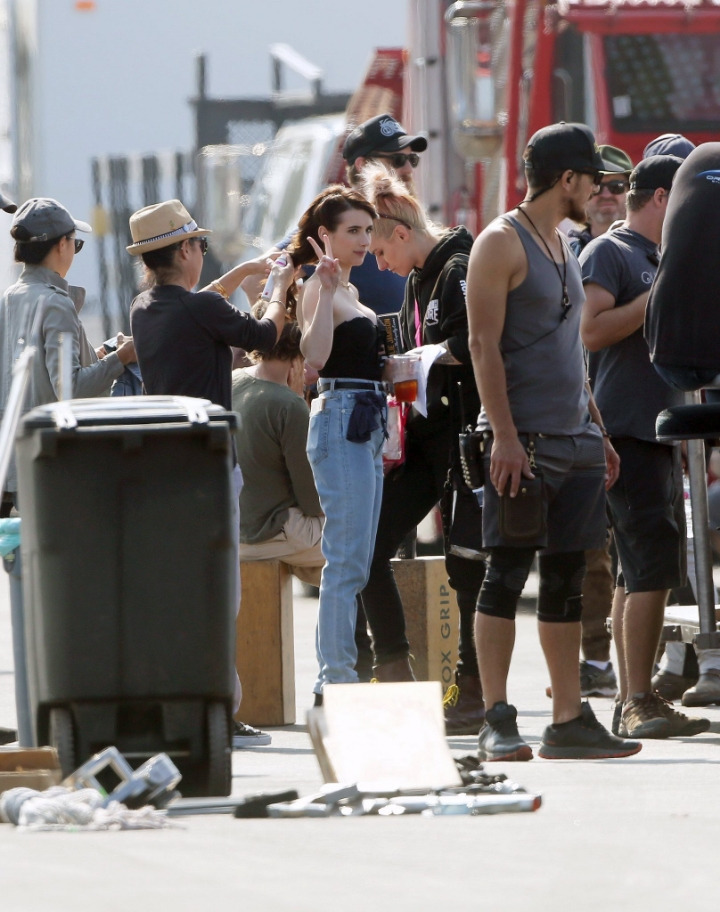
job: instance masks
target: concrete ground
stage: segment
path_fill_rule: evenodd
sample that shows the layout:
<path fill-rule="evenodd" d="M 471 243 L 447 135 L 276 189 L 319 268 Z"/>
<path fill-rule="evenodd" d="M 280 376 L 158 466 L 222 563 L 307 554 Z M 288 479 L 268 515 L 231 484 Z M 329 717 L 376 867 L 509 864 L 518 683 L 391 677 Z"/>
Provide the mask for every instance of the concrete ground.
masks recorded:
<path fill-rule="evenodd" d="M 93 833 L 31 833 L 0 824 L 0 906 L 3 912 L 153 910 L 164 904 L 175 912 L 219 909 L 362 912 L 444 909 L 532 910 L 654 910 L 715 910 L 718 905 L 716 867 L 720 837 L 720 706 L 703 711 L 713 720 L 710 732 L 693 738 L 646 743 L 639 756 L 617 761 L 545 761 L 491 765 L 543 797 L 543 807 L 534 813 L 487 816 L 237 820 L 230 816 L 184 817 L 178 830 Z M 272 746 L 237 752 L 233 756 L 233 794 L 242 795 L 291 787 L 307 795 L 321 783 L 319 769 L 304 724 L 273 730 Z M 546 675 L 531 612 L 524 610 L 519 617 L 517 644 L 510 682 L 510 699 L 518 705 L 521 734 L 535 745 L 550 717 L 550 701 L 545 697 Z M 298 720 L 308 709 L 314 670 L 313 629 L 317 601 L 295 595 Z M 14 724 L 13 682 L 7 578 L 0 572 L 0 725 Z M 447 744 L 459 757 L 475 750 L 474 737 L 451 737 Z M 610 726 L 611 700 L 592 700 L 598 718 Z"/>

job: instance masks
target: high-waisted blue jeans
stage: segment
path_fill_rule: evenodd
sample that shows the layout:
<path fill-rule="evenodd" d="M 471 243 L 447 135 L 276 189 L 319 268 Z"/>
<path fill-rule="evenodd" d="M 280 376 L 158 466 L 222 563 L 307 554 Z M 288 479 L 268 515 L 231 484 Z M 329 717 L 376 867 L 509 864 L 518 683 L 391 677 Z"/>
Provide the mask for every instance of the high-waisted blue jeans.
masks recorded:
<path fill-rule="evenodd" d="M 316 643 L 319 673 L 313 692 L 320 694 L 325 684 L 358 682 L 356 670 L 357 650 L 354 636 L 357 610 L 356 597 L 368 580 L 381 502 L 383 481 L 382 450 L 384 437 L 382 426 L 371 432 L 369 441 L 361 443 L 347 441 L 346 434 L 358 391 L 344 389 L 323 391 L 312 405 L 308 436 L 307 450 L 325 520 L 322 537 L 322 552 L 325 559 L 320 588 Z"/>

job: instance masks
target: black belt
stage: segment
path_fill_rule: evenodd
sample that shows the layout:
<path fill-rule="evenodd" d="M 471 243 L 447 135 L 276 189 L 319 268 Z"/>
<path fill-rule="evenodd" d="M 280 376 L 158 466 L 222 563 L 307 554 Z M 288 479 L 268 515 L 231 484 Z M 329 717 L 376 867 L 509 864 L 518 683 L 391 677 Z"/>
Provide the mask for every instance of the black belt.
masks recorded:
<path fill-rule="evenodd" d="M 387 384 L 382 381 L 373 381 L 356 379 L 340 379 L 322 378 L 317 381 L 317 387 L 318 393 L 322 393 L 326 391 L 336 389 L 359 390 L 371 390 L 384 393 L 387 389 Z"/>

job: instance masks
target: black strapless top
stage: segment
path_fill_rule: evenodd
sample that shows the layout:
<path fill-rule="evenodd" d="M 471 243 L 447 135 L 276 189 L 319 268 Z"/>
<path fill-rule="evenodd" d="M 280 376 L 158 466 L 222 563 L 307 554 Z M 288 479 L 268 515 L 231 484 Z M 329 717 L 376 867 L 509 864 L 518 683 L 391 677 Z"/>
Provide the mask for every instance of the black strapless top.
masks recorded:
<path fill-rule="evenodd" d="M 321 378 L 354 378 L 377 381 L 381 379 L 385 354 L 384 349 L 385 333 L 383 327 L 374 323 L 370 318 L 362 315 L 339 324 L 334 331 L 331 353 L 325 365 L 319 372 Z"/>

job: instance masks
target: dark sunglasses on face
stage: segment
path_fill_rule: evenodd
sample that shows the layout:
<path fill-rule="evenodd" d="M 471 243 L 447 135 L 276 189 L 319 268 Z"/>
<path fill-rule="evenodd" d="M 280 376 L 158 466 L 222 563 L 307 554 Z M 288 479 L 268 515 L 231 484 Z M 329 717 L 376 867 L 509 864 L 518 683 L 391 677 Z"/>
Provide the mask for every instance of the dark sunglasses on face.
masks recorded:
<path fill-rule="evenodd" d="M 207 238 L 203 237 L 199 237 L 195 239 L 200 247 L 203 256 L 205 256 L 208 250 L 208 242 Z"/>
<path fill-rule="evenodd" d="M 625 193 L 628 189 L 628 182 L 621 180 L 611 180 L 599 184 L 598 189 L 594 191 L 592 195 L 595 196 L 600 195 L 606 188 L 611 194 L 616 196 Z"/>
<path fill-rule="evenodd" d="M 70 236 L 66 236 L 68 240 L 73 241 L 74 243 L 74 250 L 75 254 L 79 253 L 82 249 L 84 245 L 84 240 L 80 239 Z"/>
<path fill-rule="evenodd" d="M 413 169 L 417 168 L 420 158 L 418 154 L 412 152 L 407 154 L 403 153 L 384 154 L 378 153 L 371 157 L 381 158 L 389 160 L 394 168 L 397 169 L 404 167 L 406 163 L 409 163 Z"/>

